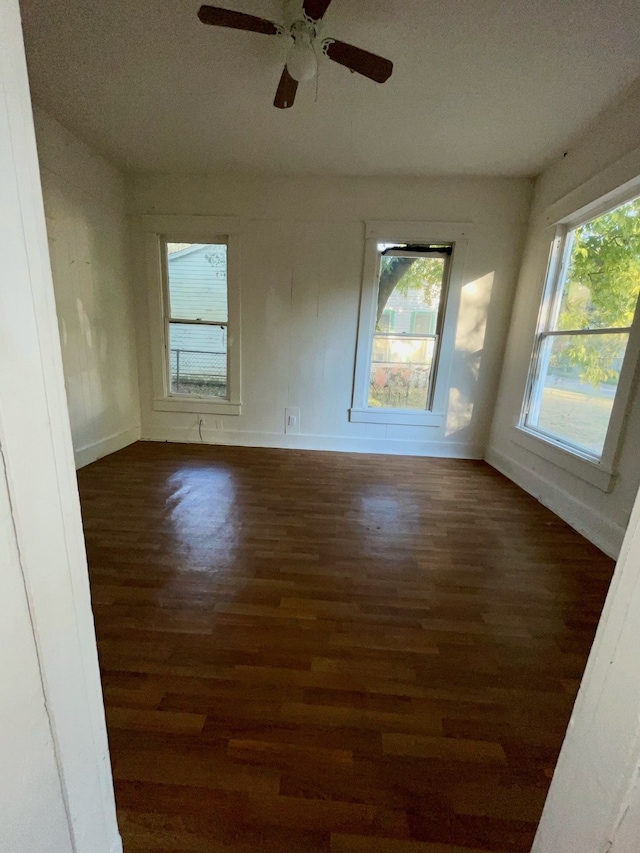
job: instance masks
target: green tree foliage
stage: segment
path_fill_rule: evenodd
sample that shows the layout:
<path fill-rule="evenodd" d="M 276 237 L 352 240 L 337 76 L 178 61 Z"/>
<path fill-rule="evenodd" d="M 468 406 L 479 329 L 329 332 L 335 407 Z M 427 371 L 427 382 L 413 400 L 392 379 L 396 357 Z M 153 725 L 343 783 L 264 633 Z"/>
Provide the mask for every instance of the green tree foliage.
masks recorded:
<path fill-rule="evenodd" d="M 640 292 L 640 199 L 636 199 L 576 229 L 556 329 L 561 330 L 623 328 L 631 325 Z M 617 380 L 620 360 L 624 353 L 627 337 L 624 333 L 598 336 L 576 336 L 556 341 L 549 367 L 558 375 L 578 367 L 581 380 L 597 386 L 602 382 Z"/>
<path fill-rule="evenodd" d="M 443 260 L 439 258 L 427 258 L 423 257 L 409 258 L 382 255 L 381 262 L 378 294 L 377 315 L 377 323 L 379 323 L 389 299 L 394 291 L 407 295 L 412 289 L 420 289 L 424 300 L 426 304 L 437 304 L 440 294 L 443 271 Z"/>

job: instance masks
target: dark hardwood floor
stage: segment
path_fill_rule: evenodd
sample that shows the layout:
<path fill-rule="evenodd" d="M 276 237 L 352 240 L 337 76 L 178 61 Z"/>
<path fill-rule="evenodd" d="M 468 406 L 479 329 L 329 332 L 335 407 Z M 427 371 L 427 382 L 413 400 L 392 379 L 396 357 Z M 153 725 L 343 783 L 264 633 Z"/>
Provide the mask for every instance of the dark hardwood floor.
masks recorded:
<path fill-rule="evenodd" d="M 78 472 L 119 815 L 126 853 L 461 853 L 529 851 L 612 572 L 614 563 L 543 507 L 483 462 L 167 444 L 138 443 Z"/>

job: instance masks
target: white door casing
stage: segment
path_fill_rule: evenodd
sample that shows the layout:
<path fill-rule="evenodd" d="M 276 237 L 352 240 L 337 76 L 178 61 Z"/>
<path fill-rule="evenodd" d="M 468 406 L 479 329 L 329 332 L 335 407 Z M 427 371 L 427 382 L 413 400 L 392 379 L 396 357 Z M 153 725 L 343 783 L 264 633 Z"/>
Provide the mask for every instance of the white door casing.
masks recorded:
<path fill-rule="evenodd" d="M 29 624 L 15 627 L 16 655 L 26 653 L 27 642 L 16 637 L 32 635 L 46 715 L 39 718 L 23 747 L 27 757 L 32 738 L 42 737 L 44 755 L 49 734 L 57 780 L 58 802 L 51 789 L 50 809 L 32 811 L 30 832 L 52 823 L 42 852 L 111 853 L 122 850 L 117 825 L 78 495 L 70 433 L 31 106 L 17 0 L 0 0 L 0 305 L 0 446 L 4 462 L 0 490 L 6 480 L 6 502 L 10 508 L 14 545 L 2 558 L 10 569 L 20 570 Z M 0 822 L 13 832 L 11 853 L 35 852 L 31 842 L 13 822 L 15 815 L 8 807 Z M 56 826 L 61 808 L 67 825 L 66 840 Z M 0 777 L 11 770 L 0 767 Z M 14 585 L 12 595 L 17 596 L 20 589 Z M 47 731 L 39 730 L 45 719 Z M 23 694 L 16 686 L 16 699 Z"/>

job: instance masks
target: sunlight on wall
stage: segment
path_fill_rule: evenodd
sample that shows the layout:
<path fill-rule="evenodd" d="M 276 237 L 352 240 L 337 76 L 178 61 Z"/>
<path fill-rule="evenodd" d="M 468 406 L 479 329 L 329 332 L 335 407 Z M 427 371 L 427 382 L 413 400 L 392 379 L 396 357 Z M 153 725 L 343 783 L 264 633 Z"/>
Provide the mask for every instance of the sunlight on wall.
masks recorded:
<path fill-rule="evenodd" d="M 469 426 L 473 412 L 473 406 L 484 343 L 488 310 L 490 305 L 495 273 L 491 272 L 463 286 L 461 295 L 457 326 L 454 360 L 458 361 L 458 385 L 450 387 L 446 429 L 446 436 L 459 432 Z"/>

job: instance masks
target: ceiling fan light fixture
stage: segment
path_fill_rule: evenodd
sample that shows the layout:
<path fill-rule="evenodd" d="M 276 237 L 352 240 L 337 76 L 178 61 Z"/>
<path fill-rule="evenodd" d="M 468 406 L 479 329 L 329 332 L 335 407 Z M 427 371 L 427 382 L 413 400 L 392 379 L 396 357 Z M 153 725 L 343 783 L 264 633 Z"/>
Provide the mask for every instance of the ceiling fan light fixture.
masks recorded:
<path fill-rule="evenodd" d="M 318 67 L 317 58 L 313 45 L 309 42 L 300 39 L 296 39 L 287 57 L 286 64 L 289 73 L 292 78 L 298 82 L 306 82 L 311 80 L 316 76 Z"/>

